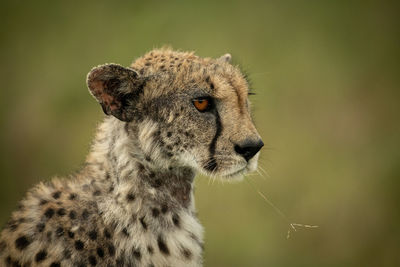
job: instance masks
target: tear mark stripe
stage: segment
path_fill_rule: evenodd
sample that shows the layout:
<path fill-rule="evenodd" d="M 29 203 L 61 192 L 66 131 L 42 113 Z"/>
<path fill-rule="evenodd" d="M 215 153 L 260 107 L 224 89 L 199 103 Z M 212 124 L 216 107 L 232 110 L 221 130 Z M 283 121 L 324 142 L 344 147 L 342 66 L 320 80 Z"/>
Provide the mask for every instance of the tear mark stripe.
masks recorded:
<path fill-rule="evenodd" d="M 209 157 L 208 164 L 206 164 L 205 168 L 210 171 L 212 171 L 216 170 L 218 166 L 216 161 L 214 157 L 215 156 L 216 144 L 217 140 L 221 134 L 223 128 L 218 111 L 216 109 L 215 114 L 216 132 L 210 144 L 209 149 L 210 156 Z"/>

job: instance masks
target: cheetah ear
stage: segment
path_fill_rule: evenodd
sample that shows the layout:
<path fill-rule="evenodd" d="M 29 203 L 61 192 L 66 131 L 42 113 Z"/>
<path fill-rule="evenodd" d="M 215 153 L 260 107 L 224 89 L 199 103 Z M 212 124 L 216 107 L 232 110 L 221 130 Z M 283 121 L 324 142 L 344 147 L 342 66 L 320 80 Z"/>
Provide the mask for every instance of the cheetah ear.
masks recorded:
<path fill-rule="evenodd" d="M 133 120 L 132 113 L 128 110 L 132 109 L 135 99 L 140 93 L 143 87 L 143 79 L 140 78 L 138 73 L 132 69 L 123 67 L 123 66 L 116 64 L 105 64 L 94 68 L 90 71 L 87 77 L 87 85 L 91 94 L 95 97 L 102 107 L 105 114 L 114 116 L 120 120 L 125 121 L 129 121 Z"/>
<path fill-rule="evenodd" d="M 227 53 L 228 54 L 225 54 L 217 59 L 218 60 L 224 62 L 230 63 L 232 58 L 231 54 Z"/>

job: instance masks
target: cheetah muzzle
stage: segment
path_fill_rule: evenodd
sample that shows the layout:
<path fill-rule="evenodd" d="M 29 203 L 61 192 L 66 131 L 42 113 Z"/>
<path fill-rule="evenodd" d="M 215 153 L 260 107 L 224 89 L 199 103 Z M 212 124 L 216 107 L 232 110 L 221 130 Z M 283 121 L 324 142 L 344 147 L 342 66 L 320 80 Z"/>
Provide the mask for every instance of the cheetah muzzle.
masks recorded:
<path fill-rule="evenodd" d="M 99 126 L 84 167 L 68 179 L 57 178 L 38 185 L 29 191 L 1 233 L 0 240 L 0 266 L 202 266 L 203 230 L 197 219 L 193 199 L 193 180 L 197 172 L 227 180 L 240 180 L 245 173 L 256 169 L 259 152 L 263 145 L 250 116 L 250 104 L 248 100 L 248 83 L 238 68 L 230 64 L 231 55 L 227 54 L 217 59 L 201 58 L 191 53 L 161 49 L 152 51 L 137 60 L 128 68 L 115 64 L 106 64 L 93 68 L 88 75 L 87 80 L 89 91 L 100 104 L 106 116 L 104 122 Z"/>

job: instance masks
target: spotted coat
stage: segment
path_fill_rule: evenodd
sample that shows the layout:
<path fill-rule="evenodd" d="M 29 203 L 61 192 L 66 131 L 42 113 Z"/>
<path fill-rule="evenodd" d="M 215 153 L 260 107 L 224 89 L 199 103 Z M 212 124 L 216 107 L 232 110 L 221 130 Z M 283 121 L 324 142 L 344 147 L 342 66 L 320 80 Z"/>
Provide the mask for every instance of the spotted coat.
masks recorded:
<path fill-rule="evenodd" d="M 87 81 L 90 92 L 101 105 L 107 116 L 99 126 L 84 167 L 74 175 L 41 183 L 29 191 L 0 234 L 0 266 L 202 266 L 203 238 L 203 229 L 196 216 L 193 193 L 193 181 L 197 172 L 227 180 L 241 179 L 243 174 L 256 168 L 258 153 L 262 143 L 250 117 L 247 82 L 237 67 L 231 66 L 229 54 L 218 59 L 200 58 L 191 53 L 161 49 L 152 51 L 137 60 L 128 68 L 115 64 L 107 64 L 96 67 L 89 73 Z M 193 105 L 194 101 L 205 101 L 207 110 L 200 110 Z"/>

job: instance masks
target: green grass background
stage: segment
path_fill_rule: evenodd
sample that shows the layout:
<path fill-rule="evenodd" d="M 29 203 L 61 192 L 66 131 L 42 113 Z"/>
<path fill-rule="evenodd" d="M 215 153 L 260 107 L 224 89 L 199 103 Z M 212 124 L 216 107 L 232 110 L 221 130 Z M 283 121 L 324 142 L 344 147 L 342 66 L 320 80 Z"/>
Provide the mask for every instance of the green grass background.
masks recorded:
<path fill-rule="evenodd" d="M 249 74 L 256 96 L 251 96 L 256 123 L 266 145 L 262 152 L 260 165 L 270 176 L 251 175 L 248 179 L 285 213 L 289 221 L 319 225 L 319 229 L 298 231 L 286 240 L 287 222 L 268 205 L 247 182 L 233 184 L 209 183 L 206 177 L 197 178 L 196 202 L 201 222 L 205 227 L 205 266 L 400 266 L 399 244 L 400 200 L 400 122 L 399 118 L 400 74 L 400 40 L 399 5 L 394 1 L 113 1 L 50 1 L 1 1 L 0 6 L 0 224 L 4 223 L 27 189 L 39 181 L 75 171 L 83 162 L 96 126 L 103 116 L 100 108 L 86 90 L 85 77 L 90 68 L 108 61 L 127 65 L 150 49 L 167 44 L 177 49 L 196 51 L 197 55 L 216 57 L 228 52 Z"/>

